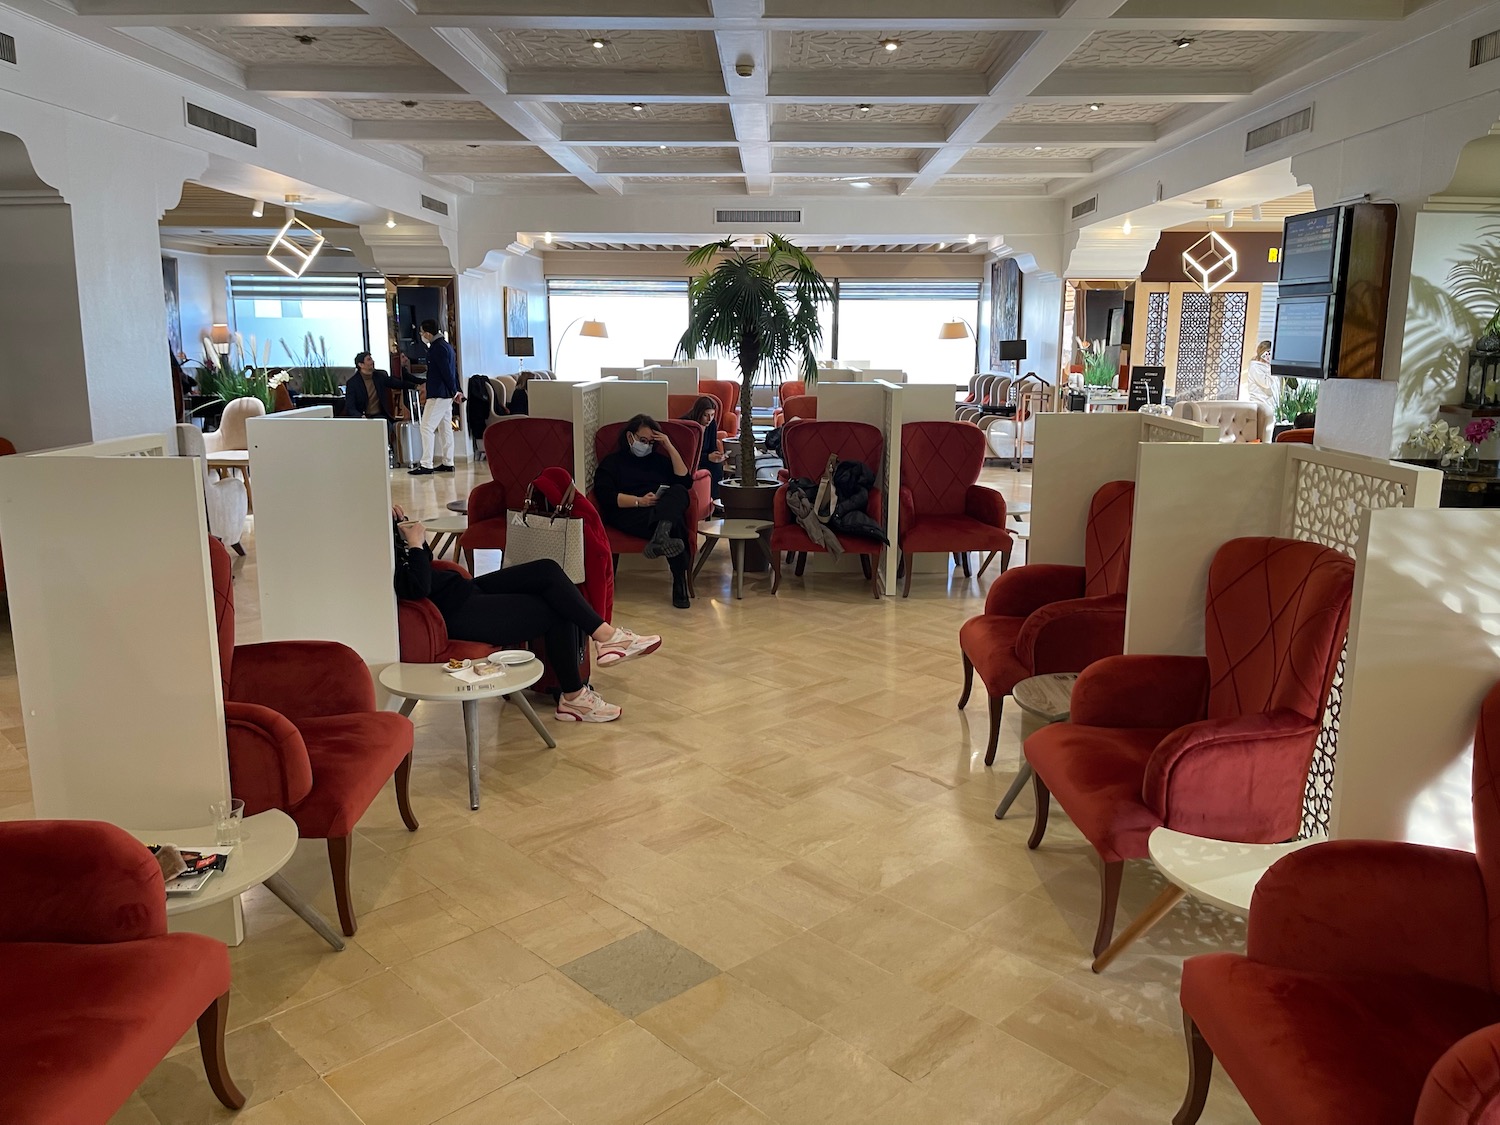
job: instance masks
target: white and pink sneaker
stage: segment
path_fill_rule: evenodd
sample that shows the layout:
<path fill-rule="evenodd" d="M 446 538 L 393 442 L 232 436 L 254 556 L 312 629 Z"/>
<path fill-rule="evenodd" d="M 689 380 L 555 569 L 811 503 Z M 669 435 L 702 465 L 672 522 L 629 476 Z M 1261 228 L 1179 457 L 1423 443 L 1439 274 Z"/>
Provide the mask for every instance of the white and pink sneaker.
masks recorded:
<path fill-rule="evenodd" d="M 616 627 L 615 635 L 610 640 L 598 643 L 598 665 L 602 668 L 654 652 L 661 646 L 662 638 L 658 635 L 641 635 L 622 627 Z"/>
<path fill-rule="evenodd" d="M 556 707 L 555 718 L 560 721 L 567 721 L 591 723 L 602 723 L 615 721 L 621 717 L 623 708 L 608 703 L 589 687 L 585 686 L 578 696 L 570 700 L 566 696 L 560 697 Z"/>

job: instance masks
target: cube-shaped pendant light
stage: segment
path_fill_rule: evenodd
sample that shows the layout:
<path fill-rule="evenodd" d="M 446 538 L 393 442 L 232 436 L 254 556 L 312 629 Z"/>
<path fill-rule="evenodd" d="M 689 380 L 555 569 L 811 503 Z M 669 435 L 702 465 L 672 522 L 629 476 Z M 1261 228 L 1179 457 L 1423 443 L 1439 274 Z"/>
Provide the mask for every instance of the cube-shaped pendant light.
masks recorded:
<path fill-rule="evenodd" d="M 286 222 L 273 241 L 266 256 L 267 261 L 290 277 L 299 278 L 306 272 L 326 241 L 322 235 L 297 218 L 294 211 L 289 208 Z M 295 240 L 304 232 L 314 238 L 310 249 L 306 249 Z M 285 256 L 285 260 L 278 256 L 278 251 Z"/>
<path fill-rule="evenodd" d="M 1211 293 L 1235 277 L 1238 272 L 1238 255 L 1234 248 L 1217 231 L 1212 231 L 1184 251 L 1182 257 L 1185 271 L 1196 279 L 1205 293 Z"/>

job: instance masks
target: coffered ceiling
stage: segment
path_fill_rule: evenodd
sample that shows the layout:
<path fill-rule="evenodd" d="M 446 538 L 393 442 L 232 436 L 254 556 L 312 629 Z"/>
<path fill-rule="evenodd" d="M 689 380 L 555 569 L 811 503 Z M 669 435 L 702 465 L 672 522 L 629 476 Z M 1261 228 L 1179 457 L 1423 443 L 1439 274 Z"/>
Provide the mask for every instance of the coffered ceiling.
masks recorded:
<path fill-rule="evenodd" d="M 71 0 L 77 18 L 103 34 L 126 36 L 169 69 L 209 75 L 250 102 L 304 115 L 347 136 L 347 144 L 476 192 L 712 193 L 757 195 L 882 193 L 1000 198 L 1052 195 L 1166 145 L 1221 108 L 1326 71 L 1332 59 L 1426 4 L 1421 0 L 753 0 Z"/>

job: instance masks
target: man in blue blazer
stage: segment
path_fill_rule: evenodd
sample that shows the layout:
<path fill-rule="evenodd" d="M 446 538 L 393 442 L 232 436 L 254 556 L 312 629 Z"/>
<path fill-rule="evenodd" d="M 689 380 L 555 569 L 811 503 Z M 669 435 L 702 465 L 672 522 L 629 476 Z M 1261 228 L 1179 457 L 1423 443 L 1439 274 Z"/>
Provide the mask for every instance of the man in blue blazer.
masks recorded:
<path fill-rule="evenodd" d="M 435 319 L 425 319 L 420 326 L 421 338 L 428 348 L 426 383 L 427 396 L 421 419 L 422 454 L 420 463 L 409 471 L 410 475 L 428 475 L 434 472 L 454 472 L 452 413 L 453 403 L 462 401 L 456 368 L 456 355 L 452 346 L 443 336 Z"/>

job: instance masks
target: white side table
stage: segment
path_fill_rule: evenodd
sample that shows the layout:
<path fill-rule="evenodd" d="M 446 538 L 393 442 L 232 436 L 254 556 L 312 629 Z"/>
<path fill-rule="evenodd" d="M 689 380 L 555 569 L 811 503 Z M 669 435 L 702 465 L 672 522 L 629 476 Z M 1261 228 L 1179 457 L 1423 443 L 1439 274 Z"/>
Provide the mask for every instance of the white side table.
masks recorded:
<path fill-rule="evenodd" d="M 344 940 L 327 920 L 279 874 L 294 853 L 299 837 L 295 822 L 281 810 L 270 810 L 245 819 L 242 828 L 242 842 L 232 849 L 223 871 L 212 876 L 196 894 L 167 896 L 166 913 L 171 918 L 231 900 L 257 885 L 263 885 L 336 950 L 344 950 Z M 131 834 L 145 844 L 170 844 L 207 851 L 216 847 L 214 828 L 210 825 L 190 828 L 130 829 Z"/>
<path fill-rule="evenodd" d="M 408 717 L 418 701 L 459 702 L 462 706 L 465 731 L 470 803 L 471 811 L 479 808 L 478 740 L 477 707 L 479 700 L 510 696 L 549 748 L 555 748 L 555 742 L 522 692 L 540 679 L 543 673 L 543 664 L 534 657 L 526 663 L 508 666 L 503 673 L 476 685 L 466 685 L 449 674 L 441 663 L 399 663 L 388 665 L 380 672 L 379 683 L 386 691 L 405 699 L 399 713 Z"/>
<path fill-rule="evenodd" d="M 461 562 L 459 544 L 462 536 L 467 529 L 468 523 L 466 515 L 445 515 L 433 519 L 421 521 L 428 532 L 432 534 L 431 547 L 434 558 L 441 558 L 450 551 L 453 563 Z"/>
<path fill-rule="evenodd" d="M 1171 883 L 1093 963 L 1093 971 L 1100 972 L 1133 942 L 1146 933 L 1188 893 L 1226 911 L 1247 916 L 1255 888 L 1268 869 L 1282 857 L 1328 839 L 1326 835 L 1279 844 L 1259 845 L 1214 840 L 1181 833 L 1165 828 L 1156 828 L 1147 842 L 1150 859 Z"/>
<path fill-rule="evenodd" d="M 206 455 L 206 463 L 209 468 L 215 470 L 221 480 L 227 473 L 232 473 L 241 477 L 245 483 L 248 509 L 253 513 L 253 494 L 251 483 L 248 450 L 224 450 Z"/>
<path fill-rule="evenodd" d="M 1024 754 L 1024 741 L 1045 726 L 1068 720 L 1070 713 L 1072 690 L 1079 673 L 1050 673 L 1021 680 L 1012 690 L 1011 695 L 1022 713 L 1022 749 L 1016 778 L 996 809 L 995 819 L 1003 819 L 1027 783 L 1035 774 Z"/>
<path fill-rule="evenodd" d="M 697 533 L 705 539 L 693 568 L 692 575 L 694 579 L 721 538 L 730 542 L 733 573 L 733 591 L 736 599 L 742 599 L 745 542 L 758 539 L 762 533 L 771 529 L 773 525 L 769 522 L 747 519 L 712 519 L 700 521 Z"/>

